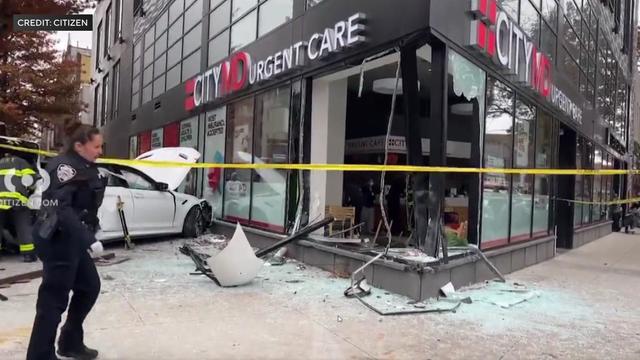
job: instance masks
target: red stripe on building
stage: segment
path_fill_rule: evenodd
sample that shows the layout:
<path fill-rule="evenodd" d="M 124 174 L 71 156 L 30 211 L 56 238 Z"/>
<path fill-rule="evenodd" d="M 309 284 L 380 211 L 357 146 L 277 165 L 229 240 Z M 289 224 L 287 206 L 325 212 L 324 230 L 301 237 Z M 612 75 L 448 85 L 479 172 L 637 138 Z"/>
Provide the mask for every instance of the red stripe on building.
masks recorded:
<path fill-rule="evenodd" d="M 139 146 L 139 153 L 142 154 L 150 150 L 151 150 L 151 131 L 145 131 L 147 132 L 140 133 L 139 136 L 138 140 Z"/>
<path fill-rule="evenodd" d="M 180 122 L 174 122 L 164 127 L 163 136 L 163 147 L 179 147 Z"/>

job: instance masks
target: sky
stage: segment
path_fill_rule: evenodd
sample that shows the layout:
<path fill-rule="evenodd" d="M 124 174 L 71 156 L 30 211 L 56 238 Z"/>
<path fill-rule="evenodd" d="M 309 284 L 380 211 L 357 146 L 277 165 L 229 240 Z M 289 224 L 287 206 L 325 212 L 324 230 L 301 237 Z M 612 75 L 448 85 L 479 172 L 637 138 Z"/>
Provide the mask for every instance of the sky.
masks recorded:
<path fill-rule="evenodd" d="M 69 33 L 70 35 L 72 45 L 87 48 L 92 48 L 92 31 L 58 31 L 53 34 L 57 41 L 56 48 L 57 49 L 62 52 L 66 48 L 68 41 Z M 88 9 L 84 11 L 83 10 L 82 14 L 93 14 L 96 9 Z"/>

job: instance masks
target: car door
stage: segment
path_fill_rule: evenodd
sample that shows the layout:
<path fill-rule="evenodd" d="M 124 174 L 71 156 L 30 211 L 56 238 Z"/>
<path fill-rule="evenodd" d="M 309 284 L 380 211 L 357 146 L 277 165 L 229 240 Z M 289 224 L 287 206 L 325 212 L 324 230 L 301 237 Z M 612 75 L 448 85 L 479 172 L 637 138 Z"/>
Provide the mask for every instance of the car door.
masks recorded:
<path fill-rule="evenodd" d="M 110 238 L 123 236 L 123 230 L 117 205 L 119 198 L 123 203 L 123 207 L 129 232 L 134 232 L 131 221 L 134 215 L 134 208 L 133 197 L 126 181 L 117 174 L 113 169 L 102 167 L 99 169 L 108 179 L 107 185 L 104 196 L 103 202 L 98 212 L 98 217 L 100 220 L 100 226 L 104 236 Z"/>
<path fill-rule="evenodd" d="M 169 231 L 173 226 L 175 211 L 175 204 L 173 195 L 168 191 L 158 191 L 155 182 L 143 175 L 132 169 L 120 169 L 120 173 L 127 182 L 129 190 L 133 198 L 134 210 L 132 226 L 141 232 L 146 233 L 163 233 Z"/>

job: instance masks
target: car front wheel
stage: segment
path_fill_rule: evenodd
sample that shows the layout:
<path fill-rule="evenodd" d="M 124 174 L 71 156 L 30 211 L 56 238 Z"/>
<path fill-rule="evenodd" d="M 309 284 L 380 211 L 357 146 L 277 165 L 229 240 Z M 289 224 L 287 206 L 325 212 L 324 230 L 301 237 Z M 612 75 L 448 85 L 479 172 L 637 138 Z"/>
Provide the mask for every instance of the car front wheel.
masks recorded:
<path fill-rule="evenodd" d="M 193 238 L 199 237 L 204 231 L 205 223 L 201 208 L 195 205 L 188 213 L 185 220 L 182 233 L 184 237 Z"/>

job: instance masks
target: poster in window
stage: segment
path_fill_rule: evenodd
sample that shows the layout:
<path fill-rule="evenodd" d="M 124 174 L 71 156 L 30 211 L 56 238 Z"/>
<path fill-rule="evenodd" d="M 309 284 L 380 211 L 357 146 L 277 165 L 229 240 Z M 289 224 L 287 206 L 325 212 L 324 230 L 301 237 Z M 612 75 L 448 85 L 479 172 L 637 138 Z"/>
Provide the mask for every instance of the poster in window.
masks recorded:
<path fill-rule="evenodd" d="M 130 159 L 134 159 L 138 154 L 138 137 L 136 136 L 132 136 L 130 137 L 129 150 L 129 157 Z"/>
<path fill-rule="evenodd" d="M 184 120 L 180 124 L 180 147 L 190 147 L 197 148 L 197 132 L 198 118 L 196 117 Z"/>
<path fill-rule="evenodd" d="M 151 149 L 163 148 L 163 128 L 159 128 L 154 130 L 153 130 L 151 134 Z"/>
<path fill-rule="evenodd" d="M 222 107 L 206 113 L 205 128 L 205 139 L 204 162 L 209 163 L 224 163 L 225 155 L 226 115 L 226 107 Z M 203 178 L 204 186 L 203 196 L 213 206 L 213 213 L 216 218 L 222 218 L 223 196 L 223 171 L 219 168 L 210 168 L 206 170 Z"/>
<path fill-rule="evenodd" d="M 179 147 L 191 147 L 197 149 L 198 147 L 198 117 L 194 117 L 182 121 L 179 125 Z M 188 174 L 186 178 L 178 188 L 178 191 L 196 196 L 197 177 L 198 169 L 192 169 Z"/>

